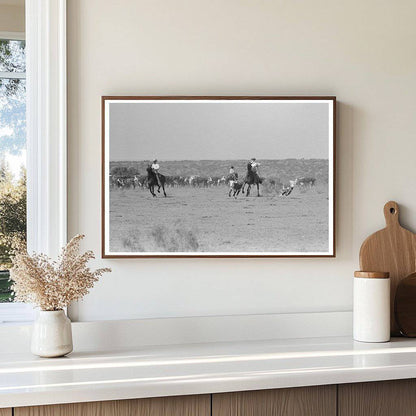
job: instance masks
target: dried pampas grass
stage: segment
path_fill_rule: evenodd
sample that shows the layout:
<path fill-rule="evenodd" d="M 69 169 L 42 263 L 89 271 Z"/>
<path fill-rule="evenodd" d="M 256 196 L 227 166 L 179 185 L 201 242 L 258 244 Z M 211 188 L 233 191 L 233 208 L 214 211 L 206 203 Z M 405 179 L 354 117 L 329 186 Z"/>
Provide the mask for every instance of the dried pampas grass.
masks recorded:
<path fill-rule="evenodd" d="M 10 271 L 10 277 L 13 282 L 12 289 L 15 294 L 15 302 L 33 303 L 42 310 L 49 311 L 59 310 L 69 305 L 72 301 L 80 299 L 86 295 L 103 273 L 112 271 L 108 268 L 103 268 L 92 271 L 87 266 L 88 261 L 94 258 L 93 251 L 88 251 L 82 254 L 79 253 L 80 243 L 84 236 L 76 235 L 63 249 L 57 261 L 52 260 L 44 254 L 35 254 L 29 255 L 25 247 L 17 247 L 12 260 L 13 266 Z"/>

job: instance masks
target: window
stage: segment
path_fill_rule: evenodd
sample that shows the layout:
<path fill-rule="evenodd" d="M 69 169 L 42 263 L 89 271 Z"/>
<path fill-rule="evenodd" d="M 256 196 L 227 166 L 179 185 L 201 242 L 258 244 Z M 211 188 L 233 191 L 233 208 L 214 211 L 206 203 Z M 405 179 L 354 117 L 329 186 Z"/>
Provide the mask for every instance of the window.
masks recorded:
<path fill-rule="evenodd" d="M 11 265 L 10 260 L 10 254 L 13 244 L 18 240 L 26 240 L 26 113 L 26 69 L 25 40 L 0 39 L 0 303 L 13 301 L 13 296 L 10 290 L 9 274 L 8 269 Z"/>
<path fill-rule="evenodd" d="M 44 253 L 55 258 L 60 249 L 66 242 L 66 9 L 66 0 L 58 0 L 51 2 L 40 2 L 36 0 L 25 0 L 25 34 L 0 32 L 0 41 L 5 46 L 0 54 L 0 157 L 0 162 L 4 156 L 5 161 L 2 166 L 8 166 L 13 176 L 12 185 L 19 188 L 21 199 L 15 198 L 20 204 L 8 210 L 27 223 L 25 228 L 22 221 L 13 229 L 18 238 L 27 235 L 27 250 Z M 10 302 L 9 284 L 3 277 L 0 281 L 3 302 L 0 302 L 0 324 L 12 322 L 26 322 L 33 319 L 34 311 L 31 305 Z M 25 176 L 20 174 L 22 165 L 27 167 L 27 193 L 23 192 Z M 21 215 L 26 206 L 26 216 Z M 23 198 L 27 198 L 27 205 L 23 203 Z M 7 252 L 4 257 L 7 261 Z"/>
<path fill-rule="evenodd" d="M 26 53 L 25 42 L 20 35 L 15 39 L 0 38 L 0 322 L 23 321 L 30 319 L 32 315 L 30 305 L 10 304 L 13 300 L 8 270 L 11 266 L 10 255 L 13 244 L 19 240 L 26 241 Z"/>

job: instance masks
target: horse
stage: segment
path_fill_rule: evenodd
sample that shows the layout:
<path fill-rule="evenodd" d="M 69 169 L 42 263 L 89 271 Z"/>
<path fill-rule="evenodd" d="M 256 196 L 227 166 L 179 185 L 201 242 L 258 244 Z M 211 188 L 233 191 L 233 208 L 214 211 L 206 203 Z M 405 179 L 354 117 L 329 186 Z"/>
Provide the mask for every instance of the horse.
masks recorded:
<path fill-rule="evenodd" d="M 157 197 L 154 191 L 155 186 L 157 186 L 158 187 L 157 192 L 160 193 L 160 188 L 162 188 L 165 197 L 167 196 L 165 190 L 165 186 L 166 178 L 163 174 L 158 174 L 160 183 L 160 186 L 159 184 L 155 173 L 151 167 L 150 165 L 149 165 L 146 170 L 147 170 L 147 182 L 149 190 L 153 197 Z"/>
<path fill-rule="evenodd" d="M 250 192 L 251 186 L 255 184 L 257 187 L 258 195 L 256 196 L 260 197 L 259 186 L 262 182 L 262 180 L 257 173 L 252 170 L 250 162 L 247 166 L 247 174 L 242 187 L 242 193 L 244 193 L 244 188 L 247 183 L 248 186 L 246 191 L 246 195 L 249 196 Z"/>

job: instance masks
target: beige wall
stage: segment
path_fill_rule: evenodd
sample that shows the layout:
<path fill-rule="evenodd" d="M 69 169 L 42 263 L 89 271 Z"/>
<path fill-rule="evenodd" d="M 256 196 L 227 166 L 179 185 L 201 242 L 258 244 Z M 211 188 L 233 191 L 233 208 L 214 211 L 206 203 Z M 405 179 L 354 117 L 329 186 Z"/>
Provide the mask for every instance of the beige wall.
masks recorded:
<path fill-rule="evenodd" d="M 87 235 L 86 246 L 100 253 L 100 95 L 228 95 L 237 94 L 280 95 L 337 95 L 338 103 L 337 259 L 222 259 L 116 260 L 95 262 L 113 268 L 113 273 L 104 278 L 78 308 L 79 320 L 226 314 L 351 310 L 351 277 L 358 264 L 358 250 L 363 239 L 371 232 L 384 226 L 382 207 L 387 200 L 393 199 L 402 204 L 402 218 L 404 223 L 416 230 L 415 164 L 416 144 L 416 24 L 416 2 L 409 0 L 398 3 L 385 0 L 352 0 L 347 2 L 323 0 L 171 0 L 68 0 L 69 138 L 69 235 L 81 232 Z"/>
<path fill-rule="evenodd" d="M 20 6 L 4 5 L 0 4 L 0 32 L 25 32 L 25 14 L 24 7 Z"/>

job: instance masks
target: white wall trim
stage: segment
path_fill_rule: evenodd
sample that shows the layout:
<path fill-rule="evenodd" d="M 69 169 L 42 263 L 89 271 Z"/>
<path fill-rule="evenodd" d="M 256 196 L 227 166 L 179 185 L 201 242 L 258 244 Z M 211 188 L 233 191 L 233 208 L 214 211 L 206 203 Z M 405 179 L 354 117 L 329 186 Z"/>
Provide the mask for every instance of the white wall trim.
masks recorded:
<path fill-rule="evenodd" d="M 67 139 L 66 126 L 67 122 L 66 49 L 66 0 L 26 0 L 27 67 L 27 138 L 28 220 L 28 251 L 39 251 L 55 257 L 66 242 L 67 222 Z"/>

